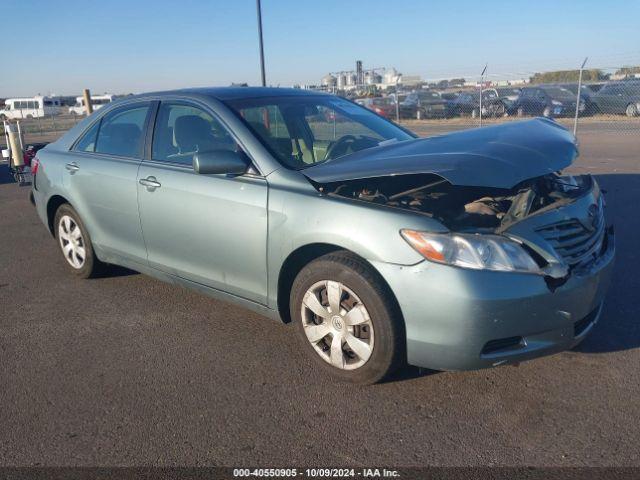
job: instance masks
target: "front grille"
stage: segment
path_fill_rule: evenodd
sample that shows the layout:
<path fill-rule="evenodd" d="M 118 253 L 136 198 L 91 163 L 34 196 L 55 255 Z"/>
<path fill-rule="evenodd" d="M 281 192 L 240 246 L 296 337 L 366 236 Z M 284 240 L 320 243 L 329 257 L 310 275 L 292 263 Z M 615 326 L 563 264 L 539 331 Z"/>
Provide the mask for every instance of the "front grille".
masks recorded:
<path fill-rule="evenodd" d="M 605 234 L 605 222 L 601 204 L 595 214 L 592 225 L 588 228 L 583 225 L 579 220 L 575 219 L 567 220 L 544 226 L 536 230 L 541 236 L 551 244 L 559 256 L 570 266 L 574 266 L 591 261 L 597 257 L 602 247 Z"/>
<path fill-rule="evenodd" d="M 597 308 L 580 320 L 574 323 L 574 336 L 577 337 L 581 335 L 595 320 L 598 314 L 599 308 Z"/>

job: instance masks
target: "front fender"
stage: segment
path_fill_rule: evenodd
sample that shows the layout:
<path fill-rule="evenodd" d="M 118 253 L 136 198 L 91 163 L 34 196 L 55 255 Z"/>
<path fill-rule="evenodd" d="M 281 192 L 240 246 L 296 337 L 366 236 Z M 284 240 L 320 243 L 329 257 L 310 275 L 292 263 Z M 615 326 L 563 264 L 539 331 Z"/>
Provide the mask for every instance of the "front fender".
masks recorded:
<path fill-rule="evenodd" d="M 421 214 L 349 199 L 321 194 L 308 183 L 309 188 L 283 188 L 276 186 L 270 186 L 269 201 L 269 236 L 268 244 L 269 304 L 274 308 L 276 303 L 278 279 L 282 266 L 291 253 L 306 245 L 315 244 L 329 244 L 352 252 L 367 260 L 402 265 L 413 265 L 425 260 L 401 238 L 400 230 L 404 228 L 436 232 L 444 232 L 448 231 L 440 222 Z"/>

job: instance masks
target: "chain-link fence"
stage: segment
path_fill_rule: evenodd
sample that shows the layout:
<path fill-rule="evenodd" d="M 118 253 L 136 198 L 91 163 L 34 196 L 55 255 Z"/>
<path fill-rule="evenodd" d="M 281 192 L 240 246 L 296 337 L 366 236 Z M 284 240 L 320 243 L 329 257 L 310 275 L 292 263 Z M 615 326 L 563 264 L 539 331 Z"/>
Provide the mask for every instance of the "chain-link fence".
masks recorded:
<path fill-rule="evenodd" d="M 538 116 L 551 117 L 571 130 L 575 129 L 580 140 L 596 132 L 614 138 L 618 136 L 629 136 L 637 141 L 640 150 L 640 66 L 628 66 L 626 62 L 614 67 L 611 59 L 601 59 L 601 67 L 593 67 L 590 61 L 583 70 L 553 69 L 553 63 L 546 72 L 523 68 L 508 68 L 490 63 L 476 74 L 471 73 L 451 75 L 444 71 L 433 70 L 436 80 L 424 81 L 402 81 L 388 89 L 381 86 L 364 85 L 335 91 L 340 95 L 347 96 L 382 115 L 399 122 L 420 135 L 428 136 L 462 129 L 488 126 Z M 54 141 L 85 116 L 72 112 L 68 105 L 55 109 L 0 111 L 11 122 L 19 122 L 26 143 L 44 143 Z M 623 59 L 640 64 L 640 59 L 629 56 Z M 4 143 L 4 132 L 0 132 L 0 142 Z M 614 59 L 623 60 L 618 54 Z"/>

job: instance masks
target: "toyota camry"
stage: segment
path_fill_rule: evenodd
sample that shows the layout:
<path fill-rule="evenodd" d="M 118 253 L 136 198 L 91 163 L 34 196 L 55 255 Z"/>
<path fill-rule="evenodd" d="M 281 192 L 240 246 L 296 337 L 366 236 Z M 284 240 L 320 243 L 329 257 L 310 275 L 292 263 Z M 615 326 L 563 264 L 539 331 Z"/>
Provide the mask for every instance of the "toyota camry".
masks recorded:
<path fill-rule="evenodd" d="M 533 119 L 427 138 L 421 138 L 353 102 L 331 95 L 291 89 L 259 88 L 201 88 L 130 96 L 106 105 L 36 154 L 32 195 L 40 218 L 54 237 L 68 270 L 82 279 L 94 276 L 109 264 L 117 264 L 251 309 L 273 319 L 294 324 L 301 348 L 308 352 L 310 373 L 320 368 L 343 380 L 359 383 L 376 383 L 404 364 L 441 370 L 468 370 L 514 363 L 569 349 L 583 339 L 599 319 L 614 260 L 613 228 L 605 223 L 603 195 L 593 177 L 561 174 L 579 155 L 573 135 L 550 119 Z M 245 332 L 248 341 L 260 341 L 257 333 Z"/>

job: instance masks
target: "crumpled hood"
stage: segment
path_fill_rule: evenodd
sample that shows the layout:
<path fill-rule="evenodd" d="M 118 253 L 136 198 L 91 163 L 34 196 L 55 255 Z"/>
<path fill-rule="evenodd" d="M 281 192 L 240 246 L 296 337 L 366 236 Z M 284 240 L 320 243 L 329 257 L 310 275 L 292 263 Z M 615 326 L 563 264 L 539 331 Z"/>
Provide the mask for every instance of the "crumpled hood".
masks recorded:
<path fill-rule="evenodd" d="M 511 188 L 523 181 L 561 170 L 571 165 L 578 154 L 573 135 L 568 130 L 551 120 L 538 118 L 530 120 L 514 122 L 500 125 L 457 132 L 434 137 L 398 142 L 364 150 L 304 169 L 302 173 L 315 183 L 325 183 L 396 175 L 429 173 L 438 175 L 455 185 L 503 188 Z"/>

